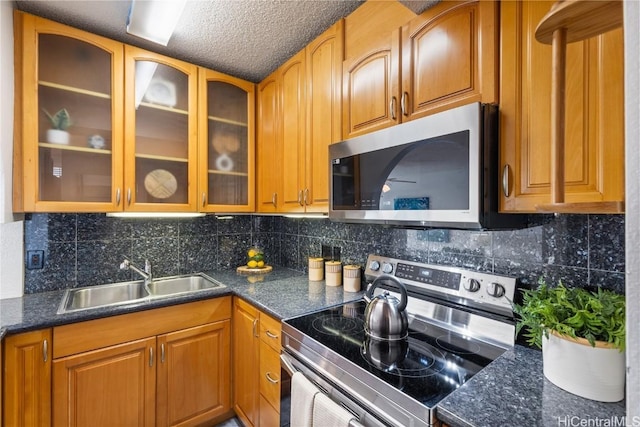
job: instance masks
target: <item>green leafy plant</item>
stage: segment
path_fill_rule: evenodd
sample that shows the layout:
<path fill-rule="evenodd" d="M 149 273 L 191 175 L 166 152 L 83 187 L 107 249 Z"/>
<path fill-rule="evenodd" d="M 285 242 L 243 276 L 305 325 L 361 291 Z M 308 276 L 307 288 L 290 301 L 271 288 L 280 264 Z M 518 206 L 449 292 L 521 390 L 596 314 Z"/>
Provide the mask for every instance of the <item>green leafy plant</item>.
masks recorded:
<path fill-rule="evenodd" d="M 548 337 L 549 331 L 555 331 L 559 334 L 575 338 L 584 338 L 594 347 L 596 341 L 603 341 L 611 344 L 622 352 L 625 348 L 625 297 L 610 291 L 599 289 L 594 293 L 581 288 L 567 288 L 560 281 L 557 287 L 548 287 L 544 280 L 540 279 L 537 289 L 523 290 L 523 300 L 521 305 L 514 304 L 514 311 L 520 316 L 516 328 L 516 335 L 520 332 L 522 328 L 526 328 L 524 335 L 528 343 L 541 348 L 542 344 L 542 336 Z"/>
<path fill-rule="evenodd" d="M 61 109 L 52 116 L 47 110 L 43 109 L 43 110 L 50 122 L 53 129 L 64 130 L 68 129 L 72 123 L 71 118 L 67 110 L 63 108 Z"/>

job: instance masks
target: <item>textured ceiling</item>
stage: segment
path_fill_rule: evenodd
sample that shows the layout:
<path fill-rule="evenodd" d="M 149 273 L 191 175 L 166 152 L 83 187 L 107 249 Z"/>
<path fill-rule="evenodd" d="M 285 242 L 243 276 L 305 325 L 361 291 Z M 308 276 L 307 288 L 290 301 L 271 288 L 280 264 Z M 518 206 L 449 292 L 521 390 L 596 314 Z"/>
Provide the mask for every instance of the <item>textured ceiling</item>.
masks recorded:
<path fill-rule="evenodd" d="M 126 20 L 130 4 L 130 0 L 95 0 L 91 1 L 73 0 L 16 0 L 17 9 L 63 23 L 120 41 L 177 58 L 254 82 L 259 82 L 335 22 L 350 13 L 362 4 L 362 0 L 188 0 L 174 34 L 166 47 L 126 34 Z M 417 14 L 435 2 L 434 0 L 407 0 L 401 2 Z"/>

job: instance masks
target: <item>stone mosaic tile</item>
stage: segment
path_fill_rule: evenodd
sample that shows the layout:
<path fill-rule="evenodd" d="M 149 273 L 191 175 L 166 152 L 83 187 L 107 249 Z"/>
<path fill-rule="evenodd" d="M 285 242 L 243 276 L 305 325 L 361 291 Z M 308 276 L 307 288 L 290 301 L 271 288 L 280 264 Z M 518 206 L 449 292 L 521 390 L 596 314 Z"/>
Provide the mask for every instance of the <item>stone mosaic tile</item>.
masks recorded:
<path fill-rule="evenodd" d="M 166 236 L 168 237 L 144 238 L 133 239 L 132 250 L 130 261 L 142 270 L 145 264 L 145 259 L 149 260 L 152 266 L 152 272 L 155 277 L 162 277 L 180 274 L 179 239 L 175 236 Z"/>
<path fill-rule="evenodd" d="M 494 273 L 518 278 L 521 285 L 527 288 L 535 288 L 537 285 L 540 278 L 544 276 L 544 265 L 532 261 L 530 262 L 525 258 L 503 259 L 497 258 L 494 261 Z"/>
<path fill-rule="evenodd" d="M 621 294 L 625 294 L 625 273 L 614 272 L 591 269 L 589 271 L 589 282 L 590 286 L 603 288 Z"/>
<path fill-rule="evenodd" d="M 581 267 L 588 268 L 588 215 L 560 215 L 552 221 L 547 224 L 543 225 L 542 246 L 542 262 L 546 264 L 562 266 Z"/>
<path fill-rule="evenodd" d="M 213 235 L 217 235 L 218 219 L 213 215 L 205 215 L 204 217 L 200 217 L 179 221 L 178 223 L 180 238 L 188 238 L 192 236 Z"/>
<path fill-rule="evenodd" d="M 144 239 L 170 237 L 178 238 L 179 233 L 179 220 L 167 219 L 162 218 L 156 219 L 144 219 L 137 218 L 133 219 L 125 219 L 126 222 L 130 223 L 132 231 L 132 237 L 135 239 Z"/>
<path fill-rule="evenodd" d="M 542 263 L 543 234 L 543 225 L 520 230 L 493 231 L 493 246 L 492 250 L 494 258 L 509 260 L 521 260 L 530 263 L 535 262 Z"/>
<path fill-rule="evenodd" d="M 468 270 L 484 272 L 492 272 L 493 268 L 492 259 L 485 257 L 459 253 L 449 252 L 431 252 L 429 255 L 429 264 L 454 266 Z"/>
<path fill-rule="evenodd" d="M 289 234 L 282 234 L 281 246 L 282 266 L 287 268 L 291 268 L 300 271 L 300 266 L 298 258 L 298 236 Z"/>
<path fill-rule="evenodd" d="M 252 229 L 252 225 L 251 216 L 245 215 L 236 215 L 228 219 L 218 219 L 218 234 L 222 235 L 231 234 L 238 234 L 251 233 Z"/>
<path fill-rule="evenodd" d="M 25 219 L 25 236 L 29 236 L 29 240 L 27 243 L 32 244 L 34 249 L 39 249 L 34 245 L 41 245 L 51 242 L 74 242 L 76 239 L 76 225 L 77 214 L 49 214 L 35 213 L 33 214 L 28 214 Z"/>
<path fill-rule="evenodd" d="M 227 269 L 236 269 L 238 266 L 245 265 L 247 261 L 246 253 L 251 243 L 251 234 L 231 234 L 229 235 L 218 235 L 218 268 Z"/>
<path fill-rule="evenodd" d="M 107 240 L 128 239 L 132 238 L 132 223 L 129 221 L 124 221 L 119 218 L 108 217 L 104 214 L 82 214 L 77 216 L 77 241 Z"/>
<path fill-rule="evenodd" d="M 451 230 L 449 234 L 449 239 L 445 242 L 430 242 L 430 251 L 433 253 L 468 255 L 490 257 L 492 253 L 492 233 L 483 231 Z"/>
<path fill-rule="evenodd" d="M 587 288 L 589 287 L 588 269 L 584 268 L 550 265 L 543 265 L 543 276 L 547 284 L 554 285 L 561 281 L 565 286 L 569 286 Z"/>
<path fill-rule="evenodd" d="M 61 243 L 53 242 L 49 242 L 44 254 L 44 258 L 43 269 L 33 270 L 29 270 L 25 269 L 25 294 L 62 289 L 69 287 L 74 287 L 76 282 L 76 246 L 75 242 L 66 242 Z"/>
<path fill-rule="evenodd" d="M 592 215 L 589 219 L 589 267 L 593 269 L 621 272 L 625 272 L 625 226 L 624 215 Z"/>
<path fill-rule="evenodd" d="M 78 242 L 77 249 L 78 270 L 76 287 L 90 286 L 131 280 L 141 278 L 133 272 L 119 269 L 119 267 L 125 256 L 131 259 L 132 240 L 128 239 L 124 240 L 95 240 Z"/>
<path fill-rule="evenodd" d="M 218 236 L 209 234 L 194 234 L 185 238 L 181 235 L 179 242 L 179 253 L 180 259 L 179 270 L 180 274 L 185 274 L 201 272 L 216 269 L 218 265 Z"/>
<path fill-rule="evenodd" d="M 296 235 L 300 234 L 299 233 L 299 228 L 300 221 L 299 219 L 283 217 L 281 225 L 283 234 Z"/>

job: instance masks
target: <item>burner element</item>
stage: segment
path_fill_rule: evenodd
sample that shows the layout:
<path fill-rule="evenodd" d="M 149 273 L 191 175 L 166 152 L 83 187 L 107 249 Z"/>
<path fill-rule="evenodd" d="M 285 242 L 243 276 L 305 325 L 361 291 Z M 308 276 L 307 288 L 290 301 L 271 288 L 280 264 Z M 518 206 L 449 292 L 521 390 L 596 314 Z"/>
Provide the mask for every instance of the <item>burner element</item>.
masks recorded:
<path fill-rule="evenodd" d="M 324 314 L 326 315 L 319 316 L 313 320 L 313 328 L 319 332 L 329 335 L 347 335 L 350 333 L 356 333 L 363 330 L 364 326 L 362 320 L 357 318 L 346 317 L 339 314 Z"/>
<path fill-rule="evenodd" d="M 366 339 L 361 349 L 361 354 L 365 361 L 374 367 L 388 374 L 401 377 L 410 378 L 423 378 L 438 374 L 443 368 L 442 362 L 445 360 L 443 353 L 434 347 L 427 345 L 419 345 L 411 339 L 395 341 L 391 341 L 371 339 Z"/>

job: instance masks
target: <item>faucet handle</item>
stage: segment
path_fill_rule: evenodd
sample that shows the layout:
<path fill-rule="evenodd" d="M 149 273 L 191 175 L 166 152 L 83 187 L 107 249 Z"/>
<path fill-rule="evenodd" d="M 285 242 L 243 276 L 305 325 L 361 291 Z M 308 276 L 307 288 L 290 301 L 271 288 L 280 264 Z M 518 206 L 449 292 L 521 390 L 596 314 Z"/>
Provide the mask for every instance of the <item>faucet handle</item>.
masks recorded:
<path fill-rule="evenodd" d="M 152 266 L 149 260 L 147 259 L 145 259 L 145 272 L 149 274 L 151 274 L 152 268 Z"/>

